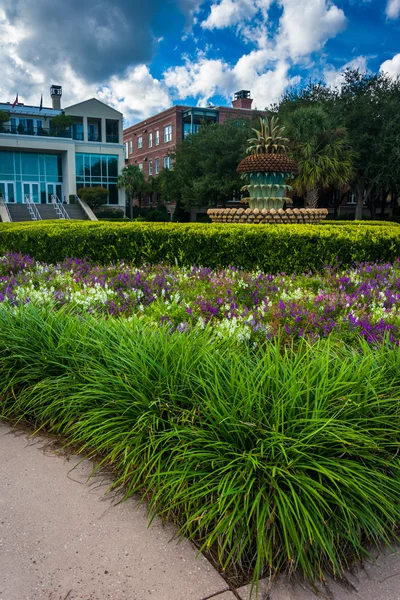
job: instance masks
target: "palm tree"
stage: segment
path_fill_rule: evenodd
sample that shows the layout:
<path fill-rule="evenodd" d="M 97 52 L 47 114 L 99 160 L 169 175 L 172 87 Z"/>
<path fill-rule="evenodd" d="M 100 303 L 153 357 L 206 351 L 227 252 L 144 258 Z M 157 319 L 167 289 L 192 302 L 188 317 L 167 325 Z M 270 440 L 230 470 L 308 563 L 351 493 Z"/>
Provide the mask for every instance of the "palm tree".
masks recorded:
<path fill-rule="evenodd" d="M 349 146 L 346 128 L 333 126 L 331 120 L 325 111 L 319 107 L 306 107 L 297 109 L 287 117 L 287 128 L 290 137 L 293 141 L 293 154 L 298 164 L 299 172 L 292 184 L 293 188 L 306 196 L 306 207 L 311 208 L 316 208 L 318 204 L 319 190 L 323 188 L 342 188 L 348 184 L 354 173 L 353 164 L 355 154 Z"/>
<path fill-rule="evenodd" d="M 118 178 L 117 188 L 125 188 L 125 191 L 130 209 L 130 217 L 132 220 L 133 214 L 133 209 L 132 202 L 135 197 L 139 200 L 139 207 L 141 202 L 141 195 L 146 191 L 147 185 L 142 169 L 141 171 L 136 165 L 130 164 L 123 168 Z"/>

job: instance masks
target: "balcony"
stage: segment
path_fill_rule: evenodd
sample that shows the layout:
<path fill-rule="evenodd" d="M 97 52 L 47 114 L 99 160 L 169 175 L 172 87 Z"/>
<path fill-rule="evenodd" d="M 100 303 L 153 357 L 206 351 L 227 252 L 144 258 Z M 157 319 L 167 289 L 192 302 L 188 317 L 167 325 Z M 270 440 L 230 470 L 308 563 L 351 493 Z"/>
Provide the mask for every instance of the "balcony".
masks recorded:
<path fill-rule="evenodd" d="M 73 131 L 69 128 L 63 129 L 57 129 L 50 127 L 42 127 L 44 126 L 36 127 L 35 126 L 29 127 L 24 127 L 20 125 L 16 127 L 12 126 L 4 125 L 0 128 L 0 134 L 3 133 L 17 135 L 25 135 L 41 137 L 54 137 L 78 140 L 83 141 L 83 133 Z"/>

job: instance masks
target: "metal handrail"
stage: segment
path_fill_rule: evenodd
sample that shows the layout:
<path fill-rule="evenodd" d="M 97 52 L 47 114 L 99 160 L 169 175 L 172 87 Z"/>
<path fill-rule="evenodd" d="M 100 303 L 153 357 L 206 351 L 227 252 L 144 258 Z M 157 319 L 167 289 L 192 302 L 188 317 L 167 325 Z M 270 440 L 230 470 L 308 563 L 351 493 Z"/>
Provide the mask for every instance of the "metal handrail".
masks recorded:
<path fill-rule="evenodd" d="M 42 220 L 42 218 L 35 204 L 31 202 L 31 200 L 30 195 L 25 195 L 25 202 L 26 204 L 32 220 L 36 221 L 37 220 Z"/>
<path fill-rule="evenodd" d="M 63 205 L 59 199 L 57 195 L 51 195 L 51 199 L 53 204 L 54 204 L 55 208 L 58 218 L 63 219 L 70 219 L 70 218 Z"/>

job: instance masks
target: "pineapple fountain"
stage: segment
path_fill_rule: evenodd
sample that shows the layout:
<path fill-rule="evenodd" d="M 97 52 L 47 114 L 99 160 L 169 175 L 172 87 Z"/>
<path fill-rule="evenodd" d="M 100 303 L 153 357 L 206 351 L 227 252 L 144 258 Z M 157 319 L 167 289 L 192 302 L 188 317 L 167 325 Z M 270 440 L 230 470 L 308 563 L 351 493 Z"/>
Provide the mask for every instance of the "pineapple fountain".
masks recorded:
<path fill-rule="evenodd" d="M 254 130 L 257 136 L 249 140 L 248 156 L 240 162 L 237 170 L 248 183 L 244 185 L 241 191 L 246 191 L 250 194 L 240 202 L 250 204 L 248 209 L 241 208 L 209 209 L 208 214 L 213 222 L 268 223 L 318 223 L 328 215 L 327 209 L 283 209 L 284 204 L 290 202 L 289 198 L 285 197 L 286 192 L 291 191 L 291 187 L 286 182 L 297 173 L 297 163 L 287 155 L 288 149 L 288 139 L 283 137 L 284 128 L 280 127 L 278 117 L 260 119 L 260 130 Z"/>

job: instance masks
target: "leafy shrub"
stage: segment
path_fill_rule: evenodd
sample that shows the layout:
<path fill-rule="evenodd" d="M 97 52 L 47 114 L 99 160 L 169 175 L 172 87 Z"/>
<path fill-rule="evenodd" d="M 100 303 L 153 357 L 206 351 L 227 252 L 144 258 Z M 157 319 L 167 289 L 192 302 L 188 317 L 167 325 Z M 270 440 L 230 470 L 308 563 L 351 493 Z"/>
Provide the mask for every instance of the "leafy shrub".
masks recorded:
<path fill-rule="evenodd" d="M 78 190 L 78 196 L 84 201 L 93 209 L 94 209 L 103 205 L 106 204 L 109 193 L 108 189 L 98 186 L 100 187 L 90 187 L 82 188 Z"/>
<path fill-rule="evenodd" d="M 109 219 L 121 219 L 125 216 L 123 210 L 116 208 L 103 208 L 95 211 L 96 217 L 102 219 L 102 218 Z"/>
<path fill-rule="evenodd" d="M 150 513 L 159 513 L 179 524 L 183 533 L 213 555 L 225 572 L 243 579 L 298 569 L 313 580 L 322 577 L 325 568 L 339 578 L 352 561 L 367 555 L 363 545 L 390 541 L 400 522 L 400 465 L 398 433 L 400 424 L 400 350 L 384 345 L 373 349 L 361 340 L 354 349 L 326 340 L 282 349 L 279 340 L 269 343 L 262 354 L 214 337 L 210 329 L 190 334 L 171 333 L 165 326 L 155 330 L 139 321 L 110 320 L 88 317 L 83 320 L 63 312 L 57 313 L 27 305 L 19 309 L 0 308 L 0 415 L 5 418 L 24 421 L 62 436 L 82 452 L 101 455 L 105 464 L 115 470 L 115 485 L 125 485 L 126 497 L 138 492 L 148 500 Z"/>
<path fill-rule="evenodd" d="M 385 226 L 383 227 L 392 226 L 399 226 L 399 223 L 394 221 L 376 220 L 343 220 L 339 221 L 335 220 L 324 220 L 319 224 L 325 225 L 345 227 L 350 226 L 350 227 L 359 226 Z"/>
<path fill-rule="evenodd" d="M 43 222 L 37 223 L 5 223 L 0 225 L 0 251 L 17 251 L 48 262 L 57 262 L 68 256 L 80 258 L 87 257 L 103 264 L 123 259 L 138 265 L 144 262 L 159 263 L 164 261 L 169 263 L 190 266 L 194 264 L 211 267 L 234 265 L 251 271 L 257 268 L 269 273 L 283 272 L 290 273 L 322 269 L 325 265 L 340 262 L 345 266 L 358 262 L 381 260 L 392 261 L 400 256 L 400 238 L 398 225 L 376 226 L 265 225 L 213 224 L 136 223 L 86 222 Z"/>

